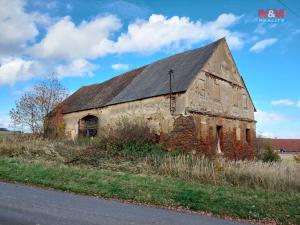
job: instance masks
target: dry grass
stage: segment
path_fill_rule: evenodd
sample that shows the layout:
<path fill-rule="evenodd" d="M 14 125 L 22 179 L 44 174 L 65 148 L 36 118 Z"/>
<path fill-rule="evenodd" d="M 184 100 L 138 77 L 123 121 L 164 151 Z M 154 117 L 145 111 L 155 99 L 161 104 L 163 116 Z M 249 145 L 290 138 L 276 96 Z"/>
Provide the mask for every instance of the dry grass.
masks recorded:
<path fill-rule="evenodd" d="M 148 146 L 146 154 L 130 154 L 131 147 L 124 150 L 125 154 L 118 152 L 111 152 L 103 149 L 97 145 L 97 139 L 93 140 L 79 140 L 75 142 L 71 142 L 62 140 L 50 140 L 29 136 L 31 135 L 15 135 L 4 136 L 0 136 L 0 157 L 3 156 L 30 160 L 51 161 L 71 165 L 74 161 L 76 165 L 82 166 L 92 166 L 97 168 L 145 174 L 155 174 L 203 183 L 235 186 L 256 189 L 262 189 L 270 191 L 287 191 L 300 192 L 300 163 L 285 161 L 274 163 L 265 163 L 258 161 L 227 161 L 223 159 L 209 160 L 196 155 L 178 154 L 162 153 L 164 154 L 156 154 L 159 149 L 155 147 L 153 152 Z M 133 150 L 137 151 L 137 145 Z M 122 147 L 126 148 L 126 144 Z M 85 157 L 83 161 L 81 157 Z M 77 158 L 77 161 L 72 160 Z M 149 148 L 151 151 L 148 153 Z"/>
<path fill-rule="evenodd" d="M 4 135 L 0 136 L 0 155 L 11 157 L 18 157 L 26 159 L 36 159 L 51 160 L 60 162 L 64 162 L 73 155 L 85 148 L 84 145 L 75 144 L 67 142 L 60 140 L 54 140 L 56 141 L 41 138 L 26 134 L 11 134 L 9 135 Z"/>
<path fill-rule="evenodd" d="M 181 155 L 177 156 L 166 156 L 161 159 L 156 159 L 149 169 L 155 168 L 159 174 L 166 175 L 173 177 L 178 177 L 184 179 L 212 183 L 254 188 L 260 188 L 271 191 L 293 191 L 300 192 L 300 166 L 292 163 L 284 163 L 280 162 L 274 163 L 265 163 L 258 161 L 227 161 L 223 159 L 219 159 L 212 161 L 192 155 Z"/>
<path fill-rule="evenodd" d="M 297 160 L 296 162 L 295 157 L 300 157 L 300 153 L 281 153 L 279 154 L 281 159 L 282 159 L 282 161 L 288 162 L 292 162 L 297 163 Z"/>

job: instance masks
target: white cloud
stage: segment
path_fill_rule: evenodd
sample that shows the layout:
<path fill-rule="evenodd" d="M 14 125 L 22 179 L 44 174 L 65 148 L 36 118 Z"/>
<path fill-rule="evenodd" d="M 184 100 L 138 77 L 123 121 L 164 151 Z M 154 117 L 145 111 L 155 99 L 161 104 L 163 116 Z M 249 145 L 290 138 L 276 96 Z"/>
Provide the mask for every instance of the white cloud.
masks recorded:
<path fill-rule="evenodd" d="M 12 93 L 14 95 L 22 95 L 26 92 L 32 92 L 33 90 L 33 86 L 27 86 L 21 89 L 14 90 Z"/>
<path fill-rule="evenodd" d="M 55 70 L 55 71 L 59 78 L 67 77 L 72 76 L 92 76 L 95 74 L 92 72 L 100 67 L 97 65 L 92 64 L 86 60 L 84 59 L 75 59 L 77 60 L 73 60 L 71 63 L 63 65 L 59 65 Z"/>
<path fill-rule="evenodd" d="M 279 105 L 290 106 L 294 105 L 294 102 L 292 100 L 288 99 L 282 99 L 278 100 L 275 100 L 270 103 L 273 105 Z"/>
<path fill-rule="evenodd" d="M 109 39 L 110 35 L 121 27 L 121 23 L 117 17 L 110 15 L 106 16 L 100 17 L 90 21 L 83 21 L 77 26 L 72 22 L 70 17 L 65 17 L 50 27 L 46 35 L 42 41 L 34 46 L 30 51 L 35 57 L 40 58 L 62 59 L 67 60 L 73 60 L 79 58 L 94 58 L 111 53 L 113 45 L 113 41 Z"/>
<path fill-rule="evenodd" d="M 257 131 L 257 137 L 262 138 L 274 138 L 274 137 L 273 133 L 266 132 L 262 131 Z"/>
<path fill-rule="evenodd" d="M 256 42 L 250 49 L 250 51 L 256 53 L 260 52 L 266 48 L 274 44 L 278 41 L 276 38 L 269 38 L 271 39 L 266 39 Z"/>
<path fill-rule="evenodd" d="M 39 33 L 38 29 L 36 25 L 40 19 L 43 22 L 45 22 L 47 17 L 40 14 L 36 12 L 30 13 L 25 12 L 25 1 L 19 0 L 0 0 L 0 29 L 1 33 L 0 38 L 0 55 L 14 54 L 18 54 L 22 50 L 27 47 L 28 42 L 33 42 L 35 38 Z"/>
<path fill-rule="evenodd" d="M 26 1 L 20 0 L 0 0 L 0 32 L 1 30 L 0 39 L 0 85 L 4 85 L 7 84 L 12 85 L 18 80 L 26 80 L 41 73 L 41 63 L 29 56 L 24 56 L 24 53 L 28 47 L 32 44 L 39 33 L 39 24 L 46 27 L 51 23 L 48 15 L 37 12 L 32 12 L 28 13 L 25 9 L 26 5 Z"/>
<path fill-rule="evenodd" d="M 225 36 L 229 44 L 232 48 L 240 48 L 243 44 L 240 33 L 230 31 L 229 27 L 235 24 L 240 18 L 232 14 L 222 14 L 214 21 L 203 23 L 200 21 L 192 21 L 187 17 L 180 17 L 176 16 L 169 18 L 162 15 L 157 15 L 153 14 L 148 20 L 138 20 L 128 25 L 127 31 L 122 33 L 115 42 L 110 38 L 114 32 L 118 31 L 121 27 L 120 20 L 116 17 L 111 15 L 100 17 L 90 21 L 84 21 L 77 26 L 71 21 L 70 17 L 65 17 L 49 28 L 48 32 L 42 41 L 34 46 L 30 51 L 38 58 L 56 58 L 68 60 L 79 58 L 97 58 L 108 54 L 136 52 L 141 53 L 150 53 L 161 50 L 164 48 L 171 48 L 188 45 L 207 40 L 211 41 Z"/>
<path fill-rule="evenodd" d="M 18 80 L 26 80 L 38 75 L 43 75 L 50 72 L 56 72 L 60 77 L 71 76 L 77 76 L 92 75 L 97 66 L 91 63 L 90 60 L 112 54 L 135 53 L 152 53 L 157 51 L 178 50 L 189 47 L 193 44 L 212 41 L 225 36 L 229 44 L 233 48 L 239 48 L 243 46 L 242 34 L 237 32 L 233 32 L 230 28 L 239 21 L 240 17 L 232 14 L 221 14 L 216 20 L 210 21 L 193 21 L 186 17 L 182 17 L 174 16 L 170 18 L 160 15 L 151 15 L 148 20 L 137 20 L 129 24 L 119 36 L 117 36 L 122 26 L 120 19 L 113 15 L 100 16 L 88 21 L 83 21 L 76 25 L 68 15 L 55 21 L 46 14 L 42 14 L 38 12 L 27 12 L 25 9 L 25 2 L 21 0 L 0 0 L 0 30 L 4 30 L 0 36 L 0 62 L 2 65 L 0 69 L 0 85 L 7 84 L 13 84 Z M 116 64 L 112 69 L 121 70 L 129 69 L 128 65 Z M 36 39 L 37 36 L 44 33 L 39 31 L 42 29 L 46 34 L 40 39 Z"/>
<path fill-rule="evenodd" d="M 10 118 L 5 116 L 5 117 L 0 118 L 0 128 L 7 128 L 8 129 L 11 125 L 11 123 Z"/>
<path fill-rule="evenodd" d="M 5 84 L 12 85 L 17 81 L 26 80 L 30 79 L 36 76 L 44 76 L 48 73 L 54 72 L 60 78 L 68 77 L 73 76 L 92 76 L 94 75 L 93 71 L 99 68 L 99 65 L 95 65 L 84 59 L 76 59 L 66 63 L 60 63 L 56 62 L 48 65 L 47 62 L 34 60 L 25 60 L 21 58 L 5 58 L 0 61 L 0 86 Z"/>
<path fill-rule="evenodd" d="M 10 117 L 5 115 L 5 116 L 0 115 L 0 128 L 5 128 L 12 131 L 23 131 L 28 132 L 28 131 L 25 127 L 25 129 L 20 125 L 15 125 L 11 119 L 10 118 Z"/>
<path fill-rule="evenodd" d="M 181 17 L 175 16 L 168 18 L 162 15 L 154 15 L 150 16 L 149 20 L 137 20 L 128 26 L 128 30 L 126 33 L 122 33 L 115 44 L 115 51 L 119 53 L 128 52 L 134 52 L 149 53 L 161 50 L 163 48 L 168 48 L 186 44 L 188 45 L 207 40 L 214 40 L 226 36 L 229 45 L 233 48 L 238 48 L 242 46 L 244 42 L 240 39 L 241 34 L 229 31 L 229 27 L 235 24 L 240 18 L 232 14 L 222 14 L 214 21 L 203 23 L 200 21 L 192 21 L 187 17 Z"/>
<path fill-rule="evenodd" d="M 129 69 L 129 65 L 127 64 L 113 64 L 112 67 L 112 69 L 117 70 L 125 70 Z"/>
<path fill-rule="evenodd" d="M 14 84 L 17 80 L 26 80 L 37 74 L 42 71 L 41 66 L 38 61 L 31 60 L 27 60 L 27 61 L 20 58 L 16 58 L 10 57 L 8 58 L 3 58 L 0 62 L 1 66 L 0 67 L 0 85 L 6 84 L 10 84 L 10 85 Z"/>
<path fill-rule="evenodd" d="M 258 110 L 259 111 L 255 112 L 255 118 L 259 124 L 273 123 L 280 122 L 286 120 L 286 118 L 282 115 L 275 113 L 271 112 L 267 112 Z"/>
<path fill-rule="evenodd" d="M 262 23 L 261 23 L 255 28 L 254 33 L 260 34 L 264 34 L 266 31 L 266 29 Z"/>
<path fill-rule="evenodd" d="M 297 102 L 297 107 L 300 107 L 300 101 Z"/>

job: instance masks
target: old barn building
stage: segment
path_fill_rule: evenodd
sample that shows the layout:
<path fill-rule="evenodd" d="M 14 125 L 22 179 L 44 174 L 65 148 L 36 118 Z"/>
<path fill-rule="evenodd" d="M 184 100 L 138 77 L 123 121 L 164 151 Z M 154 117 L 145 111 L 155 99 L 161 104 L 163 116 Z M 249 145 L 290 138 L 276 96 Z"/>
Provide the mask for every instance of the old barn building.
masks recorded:
<path fill-rule="evenodd" d="M 133 120 L 142 120 L 159 137 L 159 141 L 169 149 L 181 149 L 187 151 L 201 152 L 210 155 L 220 153 L 230 158 L 250 158 L 254 156 L 254 143 L 256 134 L 255 130 L 256 124 L 254 117 L 255 108 L 243 80 L 238 71 L 225 39 L 221 39 L 204 47 L 188 51 L 165 58 L 140 68 L 122 74 L 102 83 L 83 87 L 70 96 L 58 107 L 54 110 L 49 118 L 51 130 L 63 130 L 66 136 L 73 139 L 79 136 L 94 136 L 112 129 L 116 121 L 122 117 L 126 117 Z"/>

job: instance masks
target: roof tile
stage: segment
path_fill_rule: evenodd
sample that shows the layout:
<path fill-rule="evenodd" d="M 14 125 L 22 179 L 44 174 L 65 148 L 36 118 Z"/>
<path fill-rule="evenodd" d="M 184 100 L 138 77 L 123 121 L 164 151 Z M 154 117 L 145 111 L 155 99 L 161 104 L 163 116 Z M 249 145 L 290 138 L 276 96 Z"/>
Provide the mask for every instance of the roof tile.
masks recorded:
<path fill-rule="evenodd" d="M 62 103 L 63 107 L 63 113 L 68 113 L 96 108 L 100 108 L 105 106 L 156 96 L 164 95 L 169 93 L 169 77 L 168 73 L 171 68 L 174 72 L 174 75 L 172 84 L 172 88 L 174 93 L 186 91 L 189 85 L 210 57 L 220 42 L 225 39 L 221 39 L 203 47 L 177 54 L 157 61 L 151 64 L 130 71 L 102 83 L 83 87 L 70 96 Z"/>

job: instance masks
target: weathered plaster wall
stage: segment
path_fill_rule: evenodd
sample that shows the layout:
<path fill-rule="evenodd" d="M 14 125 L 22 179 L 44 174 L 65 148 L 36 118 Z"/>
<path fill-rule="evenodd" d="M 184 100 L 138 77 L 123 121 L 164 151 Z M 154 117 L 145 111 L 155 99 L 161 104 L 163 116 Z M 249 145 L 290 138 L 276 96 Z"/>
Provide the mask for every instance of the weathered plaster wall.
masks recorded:
<path fill-rule="evenodd" d="M 200 71 L 198 75 L 191 85 L 186 94 L 187 95 L 186 99 L 187 111 L 192 111 L 221 116 L 239 118 L 254 120 L 254 108 L 250 98 L 232 59 L 226 45 L 225 41 L 222 45 L 220 45 L 204 68 Z"/>
<path fill-rule="evenodd" d="M 114 105 L 102 108 L 88 110 L 66 114 L 64 116 L 64 120 L 66 125 L 65 130 L 67 136 L 75 139 L 78 135 L 78 121 L 82 118 L 89 114 L 97 116 L 99 120 L 99 134 L 102 132 L 107 132 L 108 129 L 112 129 L 115 124 L 120 118 L 125 117 L 132 120 L 141 120 L 145 121 L 150 128 L 152 132 L 159 134 L 162 132 L 165 133 L 169 133 L 173 127 L 173 123 L 174 119 L 170 112 L 169 103 L 169 96 L 160 96 L 147 99 Z M 175 94 L 176 102 L 176 110 L 175 114 L 179 114 L 184 113 L 185 96 L 182 94 Z"/>

